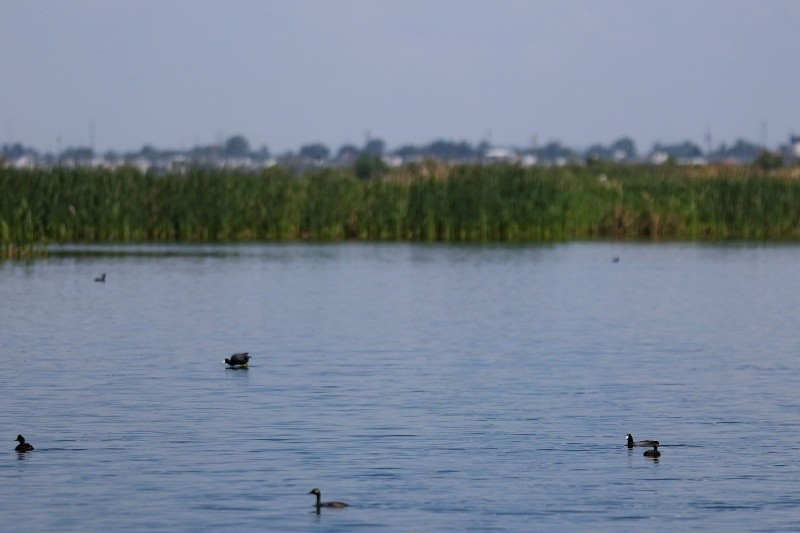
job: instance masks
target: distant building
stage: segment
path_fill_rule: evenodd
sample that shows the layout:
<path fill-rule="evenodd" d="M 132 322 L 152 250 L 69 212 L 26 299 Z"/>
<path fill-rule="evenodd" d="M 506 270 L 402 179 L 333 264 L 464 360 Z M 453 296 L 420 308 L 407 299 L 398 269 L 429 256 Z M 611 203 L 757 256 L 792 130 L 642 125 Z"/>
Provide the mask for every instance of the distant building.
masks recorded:
<path fill-rule="evenodd" d="M 381 158 L 385 165 L 390 168 L 397 168 L 403 165 L 403 160 L 401 157 L 394 155 L 385 155 L 381 157 Z"/>
<path fill-rule="evenodd" d="M 11 164 L 14 168 L 23 169 L 32 169 L 37 166 L 37 162 L 34 156 L 30 154 L 24 154 L 12 160 Z"/>
<path fill-rule="evenodd" d="M 514 163 L 519 162 L 520 159 L 518 153 L 514 150 L 506 148 L 494 147 L 486 151 L 485 158 L 489 163 Z"/>
<path fill-rule="evenodd" d="M 661 151 L 655 151 L 650 154 L 650 161 L 657 165 L 663 164 L 667 162 L 669 158 L 669 154 L 665 152 Z"/>
<path fill-rule="evenodd" d="M 791 135 L 790 142 L 792 155 L 796 158 L 800 158 L 800 136 Z"/>

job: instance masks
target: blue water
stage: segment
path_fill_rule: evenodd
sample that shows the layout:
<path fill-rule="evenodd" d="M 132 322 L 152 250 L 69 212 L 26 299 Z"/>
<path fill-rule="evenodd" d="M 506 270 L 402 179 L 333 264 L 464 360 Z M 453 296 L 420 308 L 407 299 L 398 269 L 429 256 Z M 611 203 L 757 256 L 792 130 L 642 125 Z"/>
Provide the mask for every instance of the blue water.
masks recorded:
<path fill-rule="evenodd" d="M 553 530 L 800 530 L 800 312 L 800 245 L 609 244 L 578 243 L 540 246 L 467 246 L 387 244 L 191 246 L 63 246 L 41 261 L 0 263 L 0 427 L 8 451 L 0 453 L 0 514 L 3 531 L 66 531 Z M 656 462 L 623 445 L 628 432 L 638 439 L 659 439 L 662 455 Z M 327 498 L 348 501 L 349 509 L 314 512 L 314 486 Z M 250 370 L 227 370 L 221 360 L 239 350 L 253 355 Z M 37 448 L 27 455 L 13 452 L 18 432 Z M 106 284 L 92 281 L 105 271 Z"/>

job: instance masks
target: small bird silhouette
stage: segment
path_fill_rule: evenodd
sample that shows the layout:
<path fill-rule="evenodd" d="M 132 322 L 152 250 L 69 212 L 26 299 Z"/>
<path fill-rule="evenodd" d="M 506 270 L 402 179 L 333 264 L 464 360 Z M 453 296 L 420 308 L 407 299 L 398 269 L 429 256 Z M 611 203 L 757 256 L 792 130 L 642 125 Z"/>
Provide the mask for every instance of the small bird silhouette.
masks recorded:
<path fill-rule="evenodd" d="M 318 488 L 314 488 L 307 494 L 314 494 L 316 497 L 316 511 L 318 515 L 321 508 L 344 508 L 350 506 L 346 502 L 336 501 L 321 502 L 321 493 Z"/>
<path fill-rule="evenodd" d="M 16 440 L 20 443 L 15 447 L 15 451 L 24 453 L 25 452 L 33 451 L 34 447 L 29 443 L 26 442 L 24 437 L 20 433 Z"/>
<path fill-rule="evenodd" d="M 223 361 L 231 367 L 236 368 L 248 368 L 248 364 L 251 357 L 248 352 L 244 352 L 240 353 L 235 353 Z"/>
<path fill-rule="evenodd" d="M 653 449 L 645 451 L 643 454 L 645 457 L 656 458 L 660 457 L 662 455 L 661 454 L 658 450 L 658 444 L 656 441 L 653 445 Z"/>
<path fill-rule="evenodd" d="M 628 448 L 639 447 L 649 447 L 655 444 L 659 444 L 659 442 L 655 440 L 650 440 L 634 441 L 634 440 L 631 434 L 626 434 L 626 444 Z"/>

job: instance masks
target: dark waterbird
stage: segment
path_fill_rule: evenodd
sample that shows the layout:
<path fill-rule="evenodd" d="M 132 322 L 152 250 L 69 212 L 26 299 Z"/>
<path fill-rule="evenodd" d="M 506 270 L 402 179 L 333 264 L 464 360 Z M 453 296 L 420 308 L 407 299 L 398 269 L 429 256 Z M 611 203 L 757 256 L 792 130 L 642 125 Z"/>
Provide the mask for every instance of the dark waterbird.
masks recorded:
<path fill-rule="evenodd" d="M 645 457 L 656 458 L 660 457 L 661 455 L 657 448 L 658 448 L 658 443 L 657 441 L 653 443 L 653 448 L 654 449 L 645 451 L 643 454 Z"/>
<path fill-rule="evenodd" d="M 626 435 L 627 443 L 627 448 L 640 447 L 648 447 L 659 444 L 659 441 L 653 440 L 649 440 L 635 441 L 630 433 Z"/>
<path fill-rule="evenodd" d="M 15 451 L 20 452 L 26 452 L 33 451 L 34 447 L 29 443 L 26 442 L 24 437 L 20 434 L 15 440 L 20 443 L 15 447 Z"/>
<path fill-rule="evenodd" d="M 224 362 L 233 368 L 248 368 L 248 364 L 251 357 L 250 357 L 248 352 L 244 352 L 240 353 L 236 353 L 225 359 Z"/>
<path fill-rule="evenodd" d="M 102 272 L 101 276 L 95 278 L 94 281 L 96 282 L 100 282 L 104 283 L 106 280 L 106 274 Z"/>
<path fill-rule="evenodd" d="M 312 494 L 316 495 L 316 505 L 315 503 L 317 513 L 319 513 L 321 508 L 344 508 L 350 506 L 346 502 L 336 501 L 321 502 L 321 493 L 318 488 L 314 488 L 307 494 Z"/>

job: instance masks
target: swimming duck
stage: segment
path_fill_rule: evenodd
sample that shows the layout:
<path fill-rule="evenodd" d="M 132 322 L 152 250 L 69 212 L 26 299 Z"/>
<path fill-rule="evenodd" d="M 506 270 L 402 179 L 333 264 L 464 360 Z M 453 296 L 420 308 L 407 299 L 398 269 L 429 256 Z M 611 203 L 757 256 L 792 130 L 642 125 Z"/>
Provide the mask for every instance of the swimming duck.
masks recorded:
<path fill-rule="evenodd" d="M 659 444 L 659 441 L 653 440 L 634 441 L 634 440 L 631 434 L 626 434 L 627 444 L 627 448 L 640 447 L 648 447 Z"/>
<path fill-rule="evenodd" d="M 321 502 L 321 493 L 318 488 L 314 488 L 307 494 L 312 494 L 316 495 L 316 505 L 317 513 L 319 513 L 321 508 L 342 508 L 350 506 L 346 502 L 337 501 Z"/>
<path fill-rule="evenodd" d="M 29 443 L 26 442 L 24 437 L 20 434 L 16 439 L 19 443 L 15 448 L 15 451 L 20 452 L 26 452 L 33 451 L 34 447 Z"/>
<path fill-rule="evenodd" d="M 102 275 L 94 279 L 95 282 L 102 282 L 104 283 L 106 279 L 106 275 L 104 272 Z"/>
<path fill-rule="evenodd" d="M 224 362 L 230 366 L 236 368 L 248 368 L 248 364 L 251 357 L 250 357 L 248 352 L 243 352 L 241 353 L 236 353 L 225 359 Z"/>
<path fill-rule="evenodd" d="M 661 453 L 658 450 L 658 443 L 657 441 L 653 443 L 653 448 L 654 449 L 645 451 L 643 454 L 646 457 L 656 458 L 660 457 Z"/>

